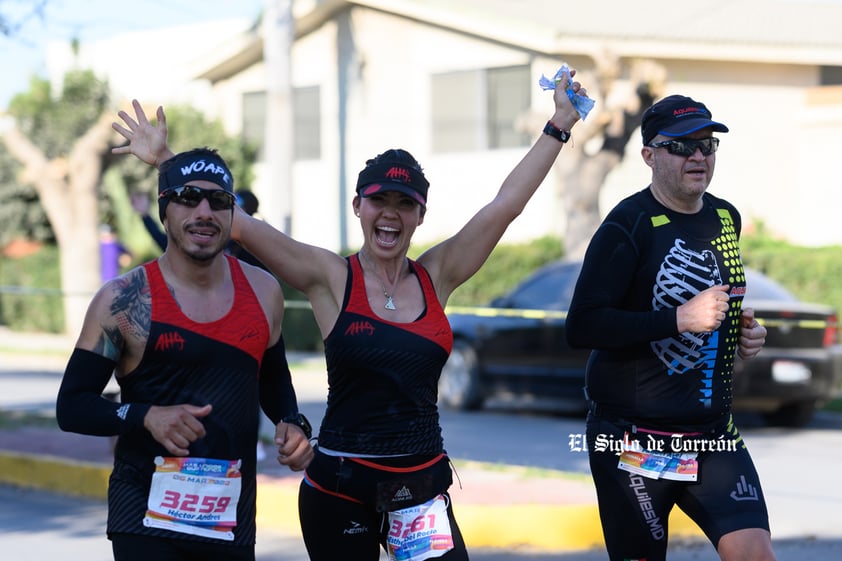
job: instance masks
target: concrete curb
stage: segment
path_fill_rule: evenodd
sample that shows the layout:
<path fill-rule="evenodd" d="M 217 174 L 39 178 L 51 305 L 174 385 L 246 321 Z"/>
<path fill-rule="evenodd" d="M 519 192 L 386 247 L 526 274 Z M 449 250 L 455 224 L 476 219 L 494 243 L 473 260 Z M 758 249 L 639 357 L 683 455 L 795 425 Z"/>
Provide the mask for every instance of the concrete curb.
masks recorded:
<path fill-rule="evenodd" d="M 55 492 L 65 494 L 103 500 L 107 498 L 107 489 L 111 466 L 96 463 L 84 462 L 46 455 L 18 453 L 0 450 L 0 483 Z"/>
<path fill-rule="evenodd" d="M 593 504 L 560 505 L 538 504 L 495 505 L 463 503 L 455 504 L 456 516 L 466 542 L 470 548 L 493 548 L 510 549 L 524 547 L 546 552 L 585 550 L 604 546 L 597 506 Z M 102 500 L 106 499 L 110 465 L 70 460 L 53 456 L 0 451 L 0 483 Z M 299 479 L 294 477 L 279 479 L 258 474 L 257 525 L 274 528 L 290 535 L 300 537 L 297 506 Z M 669 520 L 671 538 L 685 537 L 694 538 L 704 537 L 696 525 L 676 508 Z"/>

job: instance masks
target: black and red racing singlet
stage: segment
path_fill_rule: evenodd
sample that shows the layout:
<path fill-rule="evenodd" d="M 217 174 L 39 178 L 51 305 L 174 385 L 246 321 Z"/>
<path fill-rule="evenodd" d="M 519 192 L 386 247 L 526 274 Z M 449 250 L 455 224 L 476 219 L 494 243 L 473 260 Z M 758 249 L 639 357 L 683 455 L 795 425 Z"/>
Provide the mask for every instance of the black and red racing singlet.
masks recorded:
<path fill-rule="evenodd" d="M 163 405 L 190 404 L 200 406 L 211 404 L 214 410 L 202 420 L 208 434 L 191 445 L 190 456 L 242 461 L 242 490 L 238 506 L 234 545 L 252 545 L 255 539 L 256 451 L 259 423 L 258 394 L 258 375 L 261 361 L 270 337 L 270 329 L 263 309 L 236 259 L 228 256 L 227 260 L 234 286 L 234 301 L 228 313 L 216 321 L 205 323 L 196 322 L 185 316 L 172 296 L 156 260 L 144 265 L 151 297 L 151 324 L 144 354 L 137 368 L 119 380 L 123 402 Z M 115 452 L 115 464 L 109 486 L 108 533 L 128 533 L 206 541 L 211 539 L 145 527 L 143 522 L 155 457 L 171 455 L 145 429 L 124 434 L 119 438 Z"/>
<path fill-rule="evenodd" d="M 333 329 L 325 340 L 325 349 L 329 388 L 327 409 L 319 434 L 319 445 L 333 450 L 362 455 L 439 454 L 443 448 L 437 403 L 437 387 L 439 376 L 452 348 L 452 331 L 426 270 L 410 259 L 410 267 L 420 282 L 427 307 L 423 315 L 411 323 L 396 323 L 379 318 L 371 309 L 367 299 L 363 272 L 356 254 L 348 257 L 348 278 L 342 310 Z"/>

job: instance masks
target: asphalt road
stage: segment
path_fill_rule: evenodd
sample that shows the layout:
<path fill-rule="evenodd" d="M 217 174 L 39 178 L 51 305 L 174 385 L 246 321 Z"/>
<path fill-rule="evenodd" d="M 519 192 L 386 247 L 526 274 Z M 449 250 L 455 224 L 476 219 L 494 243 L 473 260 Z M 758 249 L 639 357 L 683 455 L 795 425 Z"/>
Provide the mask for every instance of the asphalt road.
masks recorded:
<path fill-rule="evenodd" d="M 37 491 L 0 486 L 0 549 L 3 559 L 19 561 L 41 561 L 45 559 L 64 561 L 108 561 L 112 560 L 110 544 L 104 535 L 106 511 L 104 502 L 63 496 Z M 816 539 L 804 537 L 776 541 L 775 545 L 778 561 L 802 561 L 809 560 L 828 561 L 842 558 L 842 539 Z M 547 552 L 484 550 L 471 550 L 471 558 L 475 561 L 604 561 L 608 558 L 603 551 Z M 307 561 L 306 552 L 298 536 L 285 535 L 262 529 L 258 533 L 257 561 Z M 707 543 L 684 544 L 672 543 L 669 556 L 670 561 L 714 561 L 719 558 Z"/>

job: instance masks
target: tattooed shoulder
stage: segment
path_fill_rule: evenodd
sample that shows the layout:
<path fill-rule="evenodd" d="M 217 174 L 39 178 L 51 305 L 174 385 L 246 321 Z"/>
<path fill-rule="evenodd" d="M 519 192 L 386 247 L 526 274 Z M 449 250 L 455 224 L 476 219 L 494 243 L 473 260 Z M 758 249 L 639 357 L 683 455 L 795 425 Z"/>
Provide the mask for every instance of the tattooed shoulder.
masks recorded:
<path fill-rule="evenodd" d="M 151 322 L 151 297 L 144 269 L 140 267 L 113 281 L 113 297 L 110 307 L 110 315 L 111 323 L 109 328 L 103 330 L 103 351 L 122 349 L 127 344 L 138 343 L 144 345 L 149 333 Z"/>

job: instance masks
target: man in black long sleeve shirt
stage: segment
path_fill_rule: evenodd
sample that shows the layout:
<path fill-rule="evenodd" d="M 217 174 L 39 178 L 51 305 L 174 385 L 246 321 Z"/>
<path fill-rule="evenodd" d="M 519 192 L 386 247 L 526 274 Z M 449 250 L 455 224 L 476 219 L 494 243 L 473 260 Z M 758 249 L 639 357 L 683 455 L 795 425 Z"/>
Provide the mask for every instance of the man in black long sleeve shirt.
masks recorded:
<path fill-rule="evenodd" d="M 766 331 L 754 318 L 753 309 L 741 309 L 746 280 L 738 246 L 742 217 L 733 205 L 706 192 L 714 171 L 718 139 L 712 134 L 729 132 L 725 125 L 714 121 L 705 105 L 683 96 L 670 96 L 653 105 L 644 113 L 642 158 L 653 171 L 650 186 L 624 199 L 609 213 L 589 244 L 567 320 L 567 334 L 570 346 L 594 349 L 587 365 L 586 390 L 591 407 L 587 423 L 589 458 L 598 497 L 605 540 L 611 561 L 628 559 L 665 560 L 669 512 L 676 504 L 703 529 L 723 560 L 746 559 L 773 560 L 767 510 L 756 471 L 731 417 L 732 377 L 735 358 L 750 359 L 761 350 Z"/>

